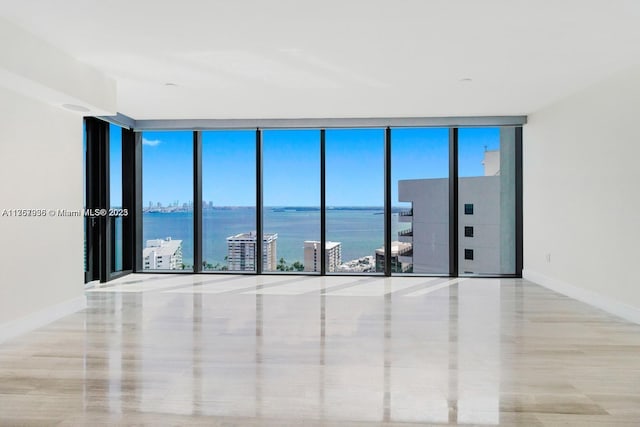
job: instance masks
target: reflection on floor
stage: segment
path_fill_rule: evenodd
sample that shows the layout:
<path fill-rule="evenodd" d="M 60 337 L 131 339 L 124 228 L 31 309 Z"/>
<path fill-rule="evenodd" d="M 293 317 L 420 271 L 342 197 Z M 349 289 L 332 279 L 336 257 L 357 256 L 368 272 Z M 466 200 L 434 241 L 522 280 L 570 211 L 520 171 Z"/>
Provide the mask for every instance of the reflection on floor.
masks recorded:
<path fill-rule="evenodd" d="M 474 425 L 552 425 L 640 425 L 640 327 L 520 279 L 482 279 L 203 275 L 148 275 L 131 275 L 87 291 L 89 308 L 0 346 L 0 425 L 80 425 L 335 426 L 455 424 Z"/>

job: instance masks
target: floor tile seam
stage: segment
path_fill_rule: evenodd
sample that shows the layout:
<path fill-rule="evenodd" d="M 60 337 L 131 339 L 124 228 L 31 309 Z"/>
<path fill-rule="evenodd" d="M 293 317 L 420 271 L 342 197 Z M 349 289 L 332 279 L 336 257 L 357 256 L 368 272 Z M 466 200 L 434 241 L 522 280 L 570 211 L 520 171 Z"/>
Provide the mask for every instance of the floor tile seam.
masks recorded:
<path fill-rule="evenodd" d="M 332 286 L 326 287 L 320 290 L 320 294 L 331 295 L 327 291 L 333 292 L 354 287 L 362 285 L 374 281 L 379 280 L 383 277 L 377 277 L 367 276 L 369 277 L 358 278 L 353 282 L 346 283 Z M 358 276 L 352 276 L 355 278 Z"/>
<path fill-rule="evenodd" d="M 202 289 L 203 286 L 216 283 L 228 283 L 232 281 L 244 279 L 248 277 L 258 277 L 260 276 L 230 275 L 230 277 L 223 280 L 218 278 L 206 280 L 202 280 L 198 282 L 188 283 L 156 289 L 147 289 L 135 291 L 121 291 L 117 289 L 98 291 L 88 291 L 92 294 L 109 293 L 134 293 L 157 294 L 172 294 L 172 291 L 190 288 L 197 288 Z M 251 289 L 277 286 L 300 279 L 290 279 L 284 282 L 281 282 L 265 284 L 258 284 L 216 293 L 221 295 L 228 294 L 241 293 Z M 198 289 L 194 289 L 193 294 L 202 293 L 207 293 L 205 292 L 198 292 Z M 184 293 L 187 295 L 190 293 Z"/>
<path fill-rule="evenodd" d="M 421 290 L 427 290 L 445 283 L 452 279 L 448 277 L 441 277 L 434 280 L 426 281 L 426 282 L 404 289 L 392 292 L 390 293 L 395 296 L 408 296 L 406 295 Z"/>
<path fill-rule="evenodd" d="M 284 280 L 273 283 L 263 284 L 257 284 L 257 285 L 244 288 L 231 290 L 218 293 L 215 293 L 215 295 L 225 296 L 230 295 L 242 294 L 249 295 L 263 295 L 257 292 L 258 291 L 264 289 L 269 289 L 284 285 L 301 281 L 307 281 L 312 280 L 317 278 L 313 276 L 297 276 L 297 277 Z"/>
<path fill-rule="evenodd" d="M 402 296 L 408 297 L 422 297 L 430 294 L 439 290 L 449 288 L 456 289 L 460 284 L 462 282 L 470 280 L 466 278 L 447 278 L 441 282 L 432 286 L 426 287 L 420 290 L 413 291 L 413 296 L 410 292 Z"/>

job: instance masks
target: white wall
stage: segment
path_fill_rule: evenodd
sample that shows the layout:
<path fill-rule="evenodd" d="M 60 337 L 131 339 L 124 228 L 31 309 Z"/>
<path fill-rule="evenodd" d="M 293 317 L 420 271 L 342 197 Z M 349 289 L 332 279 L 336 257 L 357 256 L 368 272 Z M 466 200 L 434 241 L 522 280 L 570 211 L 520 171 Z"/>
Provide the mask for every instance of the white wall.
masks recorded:
<path fill-rule="evenodd" d="M 525 277 L 640 323 L 640 279 L 637 268 L 640 262 L 640 141 L 638 125 L 640 121 L 640 69 L 633 69 L 611 78 L 531 115 L 524 129 L 524 257 Z"/>
<path fill-rule="evenodd" d="M 82 118 L 77 115 L 23 96 L 0 87 L 0 338 L 12 331 L 6 327 L 12 324 L 18 329 L 23 326 L 25 317 L 33 321 L 36 314 L 41 320 L 51 314 L 51 309 L 69 309 L 69 302 L 80 300 L 83 294 L 83 223 L 80 217 L 55 218 L 17 217 L 2 216 L 4 209 L 80 209 L 83 203 L 82 166 Z"/>

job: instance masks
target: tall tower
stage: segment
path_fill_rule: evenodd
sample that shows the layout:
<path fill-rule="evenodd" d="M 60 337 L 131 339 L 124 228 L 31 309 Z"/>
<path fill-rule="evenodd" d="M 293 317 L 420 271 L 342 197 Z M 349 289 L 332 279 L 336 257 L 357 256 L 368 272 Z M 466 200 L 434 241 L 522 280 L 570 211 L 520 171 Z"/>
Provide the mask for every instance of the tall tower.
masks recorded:
<path fill-rule="evenodd" d="M 257 235 L 254 231 L 246 233 L 242 233 L 232 236 L 226 237 L 228 250 L 227 259 L 227 266 L 229 271 L 256 271 L 256 249 Z M 264 233 L 262 241 L 263 247 L 262 251 L 263 263 L 263 269 L 266 271 L 272 271 L 276 269 L 277 261 L 277 233 Z"/>

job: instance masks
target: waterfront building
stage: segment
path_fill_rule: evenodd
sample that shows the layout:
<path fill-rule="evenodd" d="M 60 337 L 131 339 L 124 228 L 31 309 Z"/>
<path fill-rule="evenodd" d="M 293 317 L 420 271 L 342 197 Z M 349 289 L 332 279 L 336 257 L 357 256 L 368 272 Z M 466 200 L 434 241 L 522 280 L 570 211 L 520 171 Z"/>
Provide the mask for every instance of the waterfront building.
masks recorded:
<path fill-rule="evenodd" d="M 411 272 L 411 265 L 412 247 L 411 243 L 407 243 L 398 241 L 393 241 L 391 245 L 391 271 L 397 273 Z M 385 247 L 383 246 L 375 250 L 375 258 L 376 272 L 384 272 L 385 256 Z"/>
<path fill-rule="evenodd" d="M 257 234 L 253 231 L 246 233 L 242 233 L 232 236 L 227 237 L 227 266 L 229 271 L 255 271 L 256 250 Z M 263 267 L 264 271 L 272 271 L 276 270 L 277 262 L 277 233 L 264 233 L 262 241 L 263 247 L 262 251 Z"/>
<path fill-rule="evenodd" d="M 304 271 L 311 272 L 319 272 L 321 261 L 319 251 L 320 253 L 321 241 L 304 241 Z M 324 253 L 327 272 L 335 272 L 342 263 L 341 259 L 341 242 L 326 241 Z"/>
<path fill-rule="evenodd" d="M 182 240 L 172 240 L 170 236 L 165 239 L 155 239 L 147 240 L 145 248 L 143 250 L 143 270 L 176 270 L 182 268 L 183 261 L 182 252 Z"/>

